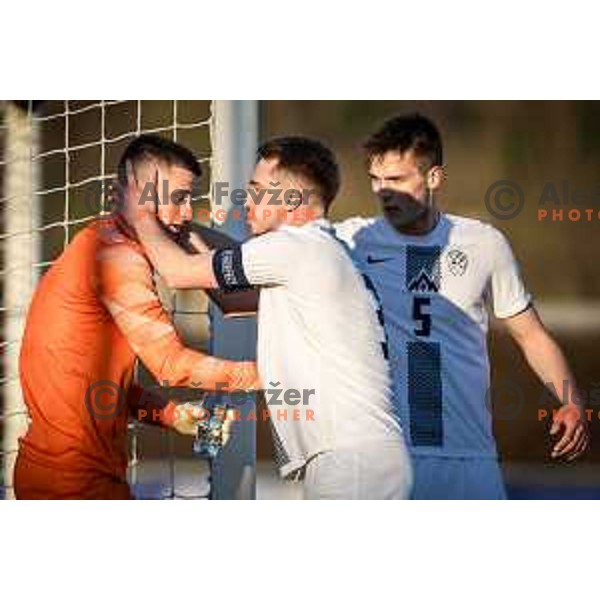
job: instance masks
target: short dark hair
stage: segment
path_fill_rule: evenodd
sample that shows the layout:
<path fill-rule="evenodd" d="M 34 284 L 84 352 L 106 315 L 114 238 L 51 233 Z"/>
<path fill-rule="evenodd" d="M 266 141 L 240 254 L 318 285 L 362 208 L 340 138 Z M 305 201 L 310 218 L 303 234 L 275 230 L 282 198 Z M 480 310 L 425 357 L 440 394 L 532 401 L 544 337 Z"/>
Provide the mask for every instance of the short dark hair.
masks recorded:
<path fill-rule="evenodd" d="M 432 121 L 416 112 L 415 114 L 397 116 L 388 120 L 372 135 L 368 138 L 364 145 L 369 162 L 375 158 L 380 157 L 390 151 L 402 154 L 412 151 L 425 169 L 443 165 L 443 152 L 440 132 Z"/>
<path fill-rule="evenodd" d="M 169 166 L 176 165 L 185 168 L 197 176 L 201 176 L 201 168 L 195 155 L 187 148 L 175 142 L 157 135 L 149 134 L 144 134 L 137 137 L 128 145 L 120 159 L 118 166 L 118 178 L 120 183 L 124 185 L 127 183 L 127 164 L 129 161 L 134 169 L 142 162 L 152 159 L 165 162 Z"/>
<path fill-rule="evenodd" d="M 258 159 L 277 159 L 279 167 L 305 179 L 312 185 L 314 185 L 324 207 L 326 213 L 338 193 L 340 185 L 340 170 L 334 153 L 320 141 L 300 136 L 286 136 L 272 139 L 263 144 L 258 151 Z"/>

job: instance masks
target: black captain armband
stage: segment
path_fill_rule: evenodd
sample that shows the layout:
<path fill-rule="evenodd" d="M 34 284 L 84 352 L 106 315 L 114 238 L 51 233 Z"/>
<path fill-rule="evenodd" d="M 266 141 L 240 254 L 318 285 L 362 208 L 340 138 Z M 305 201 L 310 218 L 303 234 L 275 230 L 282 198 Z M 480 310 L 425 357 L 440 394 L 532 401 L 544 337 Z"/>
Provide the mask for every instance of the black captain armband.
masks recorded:
<path fill-rule="evenodd" d="M 235 246 L 230 248 L 219 249 L 214 253 L 212 263 L 214 274 L 220 289 L 226 292 L 235 292 L 253 289 L 253 287 L 248 281 L 244 272 L 242 261 L 242 253 L 241 246 Z"/>

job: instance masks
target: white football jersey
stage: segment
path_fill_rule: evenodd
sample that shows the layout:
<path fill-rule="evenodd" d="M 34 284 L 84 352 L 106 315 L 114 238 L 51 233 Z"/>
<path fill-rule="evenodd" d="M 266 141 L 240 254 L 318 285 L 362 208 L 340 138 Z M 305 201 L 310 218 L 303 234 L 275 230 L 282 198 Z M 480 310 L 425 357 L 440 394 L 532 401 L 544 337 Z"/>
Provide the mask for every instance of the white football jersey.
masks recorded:
<path fill-rule="evenodd" d="M 321 219 L 299 227 L 285 226 L 247 241 L 237 248 L 221 251 L 215 255 L 215 274 L 222 288 L 233 289 L 247 285 L 260 286 L 257 361 L 263 388 L 283 390 L 277 399 L 274 393 L 267 393 L 266 400 L 271 413 L 278 464 L 282 477 L 297 469 L 318 453 L 340 449 L 348 450 L 404 443 L 398 419 L 393 408 L 391 383 L 385 345 L 385 334 L 377 314 L 378 304 L 355 266 L 347 248 L 337 239 L 329 221 Z M 293 402 L 286 402 L 286 393 Z"/>
<path fill-rule="evenodd" d="M 383 218 L 370 219 L 352 218 L 335 225 L 337 235 L 351 247 L 357 265 L 374 285 L 382 307 L 389 348 L 389 359 L 393 379 L 395 404 L 411 451 L 414 455 L 433 455 L 455 457 L 496 457 L 496 445 L 493 437 L 489 398 L 490 377 L 487 346 L 488 308 L 499 318 L 511 317 L 526 309 L 532 301 L 523 284 L 515 258 L 505 237 L 493 227 L 478 220 L 442 214 L 435 228 L 424 236 L 401 235 Z"/>

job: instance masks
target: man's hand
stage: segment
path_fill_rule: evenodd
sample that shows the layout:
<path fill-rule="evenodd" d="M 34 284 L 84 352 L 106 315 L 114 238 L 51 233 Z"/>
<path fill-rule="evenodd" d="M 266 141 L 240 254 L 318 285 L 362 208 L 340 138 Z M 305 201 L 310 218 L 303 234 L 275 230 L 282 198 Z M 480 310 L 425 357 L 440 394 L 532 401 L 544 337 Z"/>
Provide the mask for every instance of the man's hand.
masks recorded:
<path fill-rule="evenodd" d="M 550 435 L 558 435 L 562 429 L 562 435 L 558 441 L 554 445 L 551 455 L 552 458 L 563 458 L 568 461 L 572 461 L 583 453 L 588 448 L 590 439 L 589 430 L 584 411 L 580 407 L 571 404 L 563 406 L 555 415 L 550 431 Z"/>
<path fill-rule="evenodd" d="M 196 436 L 198 428 L 198 424 L 208 420 L 210 416 L 209 411 L 205 408 L 192 403 L 184 403 L 173 408 L 172 417 L 170 421 L 172 428 L 182 435 L 192 436 Z M 231 436 L 232 422 L 234 419 L 232 410 L 228 410 L 225 415 L 222 426 L 222 443 L 225 447 Z"/>
<path fill-rule="evenodd" d="M 551 389 L 554 395 L 563 403 L 563 407 L 555 414 L 550 431 L 551 436 L 562 434 L 555 443 L 550 456 L 555 459 L 562 458 L 570 462 L 583 453 L 589 445 L 589 431 L 585 411 L 585 405 L 578 395 L 577 386 L 569 365 L 560 347 L 544 327 L 535 308 L 532 306 L 523 312 L 503 320 L 509 332 L 521 349 L 527 361 L 544 385 Z M 556 390 L 563 390 L 563 394 L 559 395 Z"/>

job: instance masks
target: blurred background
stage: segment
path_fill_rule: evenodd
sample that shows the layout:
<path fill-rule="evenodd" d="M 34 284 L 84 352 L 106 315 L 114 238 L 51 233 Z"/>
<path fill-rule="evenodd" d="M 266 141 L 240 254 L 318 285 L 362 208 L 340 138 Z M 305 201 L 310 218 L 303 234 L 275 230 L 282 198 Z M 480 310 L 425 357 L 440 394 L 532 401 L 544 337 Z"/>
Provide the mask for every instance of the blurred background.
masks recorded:
<path fill-rule="evenodd" d="M 375 215 L 379 211 L 370 191 L 361 142 L 389 116 L 417 111 L 434 120 L 442 132 L 448 180 L 438 200 L 445 211 L 490 221 L 508 236 L 542 317 L 567 354 L 581 388 L 600 397 L 600 377 L 597 372 L 596 344 L 600 341 L 600 280 L 596 257 L 600 248 L 600 183 L 597 165 L 600 158 L 600 102 L 412 101 L 262 101 L 258 103 L 258 142 L 275 135 L 303 134 L 319 138 L 336 150 L 342 169 L 343 187 L 331 213 L 333 221 L 355 215 Z M 214 156 L 211 101 L 25 101 L 18 105 L 11 101 L 1 105 L 2 116 L 0 165 L 2 244 L 0 289 L 3 315 L 3 373 L 4 415 L 7 411 L 6 390 L 15 385 L 8 355 L 12 343 L 5 282 L 15 268 L 42 274 L 77 231 L 102 209 L 102 193 L 95 208 L 84 196 L 84 183 L 110 181 L 121 152 L 136 133 L 151 130 L 175 138 L 197 152 L 207 174 L 196 194 L 196 207 L 208 206 L 210 174 Z M 557 407 L 544 396 L 543 388 L 499 327 L 493 327 L 490 336 L 495 428 L 509 494 L 514 498 L 600 498 L 600 451 L 593 438 L 589 454 L 575 464 L 566 465 L 549 460 L 548 419 L 539 421 L 537 409 Z M 132 431 L 132 479 L 144 497 L 197 497 L 205 494 L 206 467 L 194 459 L 189 445 L 158 431 Z M 28 232 L 27 219 L 45 232 L 39 257 L 24 256 L 25 263 L 14 265 L 19 248 L 9 230 L 11 198 L 25 198 L 33 191 L 24 189 L 11 192 L 11 163 L 33 170 L 42 192 L 36 214 L 18 209 Z M 211 320 L 206 299 L 200 292 L 181 297 L 163 288 L 162 296 L 187 342 L 199 348 L 208 348 L 211 340 Z M 299 491 L 293 486 L 277 484 L 273 477 L 270 437 L 266 425 L 259 423 L 256 448 L 259 498 L 295 497 Z M 489 213 L 484 200 L 489 186 L 502 179 L 517 182 L 525 197 L 523 209 L 512 219 L 498 219 Z M 562 203 L 567 197 L 571 203 L 544 207 L 563 209 L 563 221 L 539 220 L 540 199 L 550 183 Z M 34 114 L 35 132 L 28 128 L 26 119 L 18 129 L 7 127 L 7 116 L 14 120 Z M 592 219 L 569 220 L 567 211 L 574 208 L 593 209 Z M 591 423 L 594 438 L 600 433 L 597 405 Z M 588 196 L 583 205 L 572 204 L 575 189 Z M 31 144 L 36 147 L 36 160 L 28 160 Z"/>

